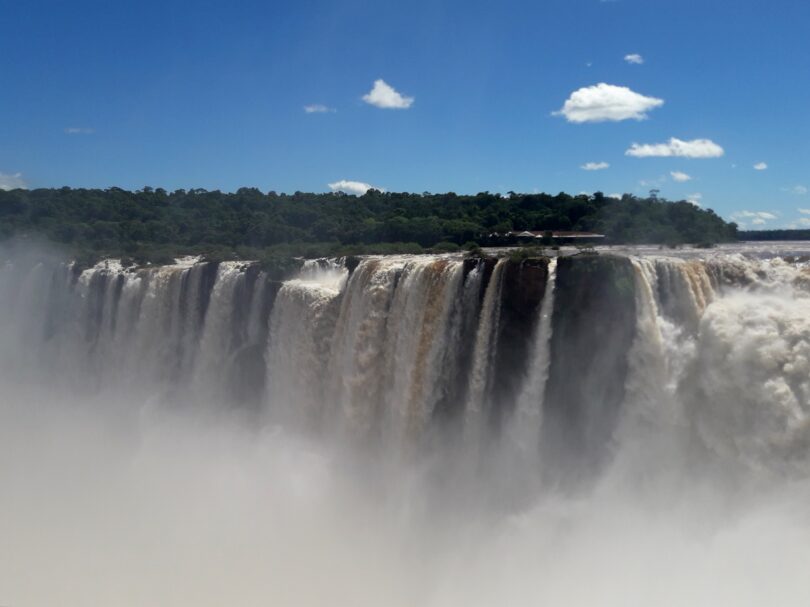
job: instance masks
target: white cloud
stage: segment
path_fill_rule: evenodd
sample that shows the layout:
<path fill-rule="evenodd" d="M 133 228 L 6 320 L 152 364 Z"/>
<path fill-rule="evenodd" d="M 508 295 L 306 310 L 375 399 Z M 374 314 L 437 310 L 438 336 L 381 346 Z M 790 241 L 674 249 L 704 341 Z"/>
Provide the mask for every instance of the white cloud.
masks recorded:
<path fill-rule="evenodd" d="M 770 212 L 753 212 L 745 210 L 732 214 L 732 217 L 737 218 L 754 218 L 766 220 L 774 220 L 778 218 L 777 215 Z"/>
<path fill-rule="evenodd" d="M 379 79 L 374 82 L 372 90 L 367 94 L 362 97 L 365 102 L 376 107 L 384 109 L 409 109 L 414 102 L 415 98 L 402 95 L 389 85 L 383 79 Z"/>
<path fill-rule="evenodd" d="M 654 179 L 644 179 L 639 181 L 639 186 L 644 187 L 653 187 L 658 188 L 662 186 L 667 182 L 667 178 L 664 174 Z"/>
<path fill-rule="evenodd" d="M 607 198 L 618 199 L 622 199 L 622 194 L 617 193 L 613 193 L 608 195 L 607 194 Z"/>
<path fill-rule="evenodd" d="M 609 163 L 605 162 L 588 162 L 580 166 L 580 168 L 587 171 L 594 171 L 603 170 L 609 168 Z"/>
<path fill-rule="evenodd" d="M 0 173 L 0 190 L 26 189 L 27 185 L 23 179 L 21 173 L 9 174 Z"/>
<path fill-rule="evenodd" d="M 573 92 L 565 102 L 562 109 L 552 114 L 564 116 L 568 122 L 578 123 L 628 120 L 629 119 L 642 120 L 647 118 L 647 112 L 664 104 L 664 100 L 639 94 L 626 87 L 611 85 L 604 83 L 600 83 L 596 85 L 581 88 Z"/>
<path fill-rule="evenodd" d="M 708 139 L 697 139 L 689 141 L 685 141 L 675 138 L 670 138 L 669 142 L 656 144 L 643 144 L 633 143 L 625 154 L 629 156 L 640 157 L 673 157 L 696 158 L 710 158 L 722 156 L 724 152 L 722 147 Z"/>
<path fill-rule="evenodd" d="M 319 113 L 333 113 L 337 110 L 322 104 L 310 104 L 303 107 L 304 111 L 308 114 Z"/>
<path fill-rule="evenodd" d="M 701 206 L 701 201 L 703 197 L 701 193 L 694 193 L 687 196 L 686 201 L 696 206 Z"/>
<path fill-rule="evenodd" d="M 753 165 L 754 170 L 761 171 L 767 170 L 768 166 L 766 162 L 759 162 Z"/>
<path fill-rule="evenodd" d="M 383 189 L 364 182 L 345 180 L 340 180 L 336 182 L 328 184 L 329 188 L 334 192 L 340 191 L 348 194 L 361 195 L 365 194 L 370 189 L 375 189 L 380 191 L 384 191 Z"/>
<path fill-rule="evenodd" d="M 804 217 L 802 217 L 793 222 L 790 227 L 799 226 L 810 226 L 810 218 Z"/>
<path fill-rule="evenodd" d="M 634 53 L 632 54 L 625 55 L 624 59 L 627 63 L 631 64 L 635 64 L 639 65 L 644 63 L 643 57 L 639 54 Z"/>
<path fill-rule="evenodd" d="M 64 129 L 65 134 L 72 135 L 92 134 L 96 131 L 92 128 L 80 127 L 68 127 Z"/>
<path fill-rule="evenodd" d="M 791 194 L 798 195 L 803 195 L 807 194 L 809 190 L 806 186 L 800 185 L 796 185 L 788 188 L 784 188 L 781 190 Z"/>
<path fill-rule="evenodd" d="M 800 208 L 797 209 L 799 213 L 804 214 L 810 215 L 810 209 Z"/>
<path fill-rule="evenodd" d="M 748 224 L 755 226 L 759 226 L 766 225 L 767 222 L 779 219 L 778 218 L 778 214 L 772 212 L 743 210 L 734 213 L 730 216 L 742 229 Z"/>
<path fill-rule="evenodd" d="M 693 178 L 691 176 L 683 172 L 679 171 L 671 171 L 670 174 L 673 180 L 677 182 L 684 182 L 689 181 Z"/>

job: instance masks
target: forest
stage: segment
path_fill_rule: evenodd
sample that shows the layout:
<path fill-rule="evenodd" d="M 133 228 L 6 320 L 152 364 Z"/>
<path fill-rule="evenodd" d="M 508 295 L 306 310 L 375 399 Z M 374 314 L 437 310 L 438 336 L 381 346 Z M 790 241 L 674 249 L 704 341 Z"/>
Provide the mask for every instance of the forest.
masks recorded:
<path fill-rule="evenodd" d="M 741 231 L 737 233 L 740 240 L 749 241 L 801 241 L 810 240 L 810 230 L 806 229 L 774 229 L 770 230 L 759 230 Z"/>
<path fill-rule="evenodd" d="M 646 199 L 627 194 L 619 199 L 598 192 L 592 195 L 495 193 L 483 192 L 475 195 L 394 193 L 371 190 L 361 196 L 338 193 L 266 193 L 254 188 L 242 188 L 232 193 L 197 189 L 169 191 L 148 187 L 133 192 L 121 189 L 62 189 L 0 190 L 0 238 L 43 238 L 81 257 L 123 256 L 140 261 L 163 262 L 177 255 L 200 254 L 219 259 L 254 259 L 269 255 L 318 257 L 328 255 L 401 252 L 450 251 L 466 247 L 512 244 L 504 235 L 513 230 L 574 230 L 604 233 L 606 243 L 654 243 L 669 246 L 684 244 L 709 245 L 737 240 L 737 225 L 723 220 L 711 210 L 698 207 L 686 201 L 671 202 L 658 197 L 654 190 Z"/>

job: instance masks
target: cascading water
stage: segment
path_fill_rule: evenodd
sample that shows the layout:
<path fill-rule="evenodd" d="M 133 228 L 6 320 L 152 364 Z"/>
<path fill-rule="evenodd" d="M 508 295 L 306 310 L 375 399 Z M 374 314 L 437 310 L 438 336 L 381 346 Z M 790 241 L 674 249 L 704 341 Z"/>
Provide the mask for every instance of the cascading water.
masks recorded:
<path fill-rule="evenodd" d="M 497 337 L 500 317 L 501 297 L 503 285 L 503 275 L 507 260 L 502 258 L 495 264 L 483 301 L 479 325 L 477 330 L 470 376 L 467 403 L 465 409 L 465 423 L 468 436 L 467 442 L 472 441 L 475 445 L 481 440 L 486 424 L 487 405 L 489 401 L 494 357 L 494 347 L 493 342 Z"/>
<path fill-rule="evenodd" d="M 463 266 L 459 261 L 439 260 L 415 260 L 407 264 L 399 281 L 391 305 L 384 358 L 385 362 L 383 381 L 387 387 L 383 399 L 385 432 L 396 440 L 404 435 L 418 435 L 428 424 L 444 387 L 443 362 L 449 350 L 456 346 L 453 341 L 454 313 L 458 308 Z"/>
<path fill-rule="evenodd" d="M 552 319 L 554 300 L 554 293 L 557 259 L 551 259 L 548 268 L 548 278 L 533 341 L 533 346 L 529 360 L 527 373 L 516 406 L 515 414 L 512 423 L 512 438 L 516 443 L 516 447 L 526 454 L 529 459 L 535 457 L 539 451 L 539 443 L 540 433 L 536 430 L 541 427 L 544 400 L 550 362 L 550 343 L 552 331 Z"/>
<path fill-rule="evenodd" d="M 325 396 L 322 380 L 326 373 L 332 336 L 334 329 L 337 311 L 337 303 L 345 277 L 345 270 L 329 268 L 322 271 L 316 266 L 305 266 L 302 270 L 301 277 L 285 282 L 277 294 L 270 322 L 270 338 L 267 360 L 268 383 L 270 404 L 292 417 L 304 416 L 312 422 L 323 413 Z"/>
<path fill-rule="evenodd" d="M 508 268 L 525 263 L 502 258 L 493 263 L 471 263 L 455 257 L 374 257 L 363 260 L 350 275 L 340 261 L 320 260 L 304 264 L 298 276 L 277 284 L 250 263 L 205 264 L 190 259 L 160 268 L 126 269 L 113 261 L 79 272 L 68 266 L 38 262 L 25 269 L 8 261 L 3 269 L 6 340 L 23 339 L 17 353 L 46 366 L 55 377 L 78 374 L 92 386 L 114 388 L 125 378 L 146 387 L 213 394 L 225 400 L 247 362 L 244 350 L 265 361 L 259 388 L 251 390 L 269 409 L 330 421 L 366 435 L 373 430 L 389 440 L 411 440 L 425 433 L 434 418 L 477 428 L 471 432 L 486 434 L 493 408 L 505 409 L 522 449 L 539 449 L 544 411 L 575 441 L 613 441 L 612 420 L 629 416 L 696 423 L 700 434 L 718 449 L 761 451 L 766 445 L 798 456 L 809 401 L 804 377 L 808 328 L 802 320 L 808 307 L 808 274 L 803 265 L 731 255 L 707 260 L 643 257 L 631 259 L 628 272 L 621 257 L 567 258 L 561 271 L 553 259 L 525 328 L 531 346 L 512 369 L 497 368 L 496 356 L 506 320 L 501 316 L 509 284 L 525 289 L 523 274 Z M 512 406 L 497 393 L 498 374 L 519 378 Z M 586 383 L 605 369 L 610 359 L 612 375 L 591 386 Z M 685 409 L 694 399 L 703 403 L 692 412 Z M 562 410 L 554 398 L 571 399 Z"/>
<path fill-rule="evenodd" d="M 288 538 L 277 527 L 259 528 L 258 536 L 271 547 L 283 542 L 313 546 L 300 568 L 274 553 L 266 558 L 301 575 L 310 558 L 329 570 L 349 565 L 319 547 L 353 544 L 359 553 L 383 550 L 372 537 L 332 533 L 343 523 L 355 532 L 367 525 L 405 552 L 383 566 L 390 580 L 403 582 L 394 604 L 488 603 L 486 592 L 467 595 L 447 581 L 462 578 L 458 542 L 470 541 L 470 572 L 499 571 L 503 584 L 515 574 L 494 558 L 536 558 L 563 580 L 575 577 L 574 563 L 589 571 L 617 605 L 629 603 L 580 556 L 581 547 L 623 541 L 601 531 L 600 515 L 627 532 L 628 490 L 641 502 L 629 508 L 661 542 L 673 538 L 642 510 L 680 493 L 700 497 L 679 507 L 679 516 L 720 522 L 731 502 L 750 503 L 750 487 L 768 486 L 774 496 L 804 484 L 810 471 L 810 269 L 803 262 L 752 258 L 735 253 L 695 257 L 583 255 L 550 259 L 469 258 L 453 255 L 367 257 L 352 265 L 342 260 L 311 260 L 282 282 L 250 262 L 205 263 L 189 258 L 165 267 L 126 268 L 111 260 L 83 270 L 43 256 L 12 256 L 0 266 L 0 383 L 8 402 L 0 406 L 7 428 L 35 428 L 39 409 L 15 404 L 38 400 L 27 389 L 47 390 L 45 400 L 117 404 L 94 409 L 105 419 L 121 408 L 135 425 L 150 424 L 155 411 L 184 416 L 227 410 L 277 447 L 257 446 L 249 452 L 213 433 L 199 437 L 152 428 L 139 448 L 177 455 L 183 466 L 162 476 L 162 460 L 136 458 L 127 473 L 169 485 L 190 483 L 191 495 L 219 505 L 223 521 L 256 520 L 269 496 L 285 496 L 267 512 L 304 534 Z M 361 455 L 333 465 L 330 455 L 314 455 L 290 436 L 314 444 L 359 445 Z M 594 594 L 577 601 L 550 582 L 528 595 L 575 604 L 594 603 Z M 745 525 L 763 524 L 777 538 L 793 537 L 777 523 L 795 515 L 750 522 L 742 505 L 731 508 Z M 108 435 L 128 446 L 133 440 L 117 421 L 87 440 L 92 446 Z M 5 461 L 16 461 L 28 446 L 8 430 Z M 222 474 L 211 488 L 201 483 L 195 457 Z M 27 495 L 32 488 L 6 464 L 0 477 Z M 126 504 L 145 497 L 128 485 L 109 500 Z M 380 603 L 341 588 L 336 592 L 346 601 Z M 230 492 L 252 505 L 247 513 L 224 498 Z M 564 542 L 559 534 L 572 525 L 583 535 Z M 74 468 L 96 470 L 98 464 L 90 454 Z M 460 528 L 475 516 L 487 516 L 488 525 Z M 261 564 L 256 560 L 228 547 L 235 561 Z M 338 480 L 359 465 L 362 472 L 350 483 Z M 707 499 L 719 478 L 723 500 Z M 177 517 L 154 506 L 163 525 Z M 630 543 L 642 553 L 656 552 L 635 538 Z M 423 552 L 436 553 L 424 567 L 415 565 Z M 676 549 L 694 556 L 692 543 L 676 543 Z M 259 461 L 268 468 L 272 484 L 263 482 Z M 173 540 L 184 547 L 190 540 L 171 530 Z M 427 594 L 413 592 L 414 579 L 421 579 Z M 797 555 L 810 556 L 801 544 L 792 545 Z M 336 524 L 324 504 L 335 503 Z M 204 525 L 193 530 L 212 541 Z M 723 514 L 704 506 L 723 503 Z M 19 542 L 21 533 L 2 528 Z"/>

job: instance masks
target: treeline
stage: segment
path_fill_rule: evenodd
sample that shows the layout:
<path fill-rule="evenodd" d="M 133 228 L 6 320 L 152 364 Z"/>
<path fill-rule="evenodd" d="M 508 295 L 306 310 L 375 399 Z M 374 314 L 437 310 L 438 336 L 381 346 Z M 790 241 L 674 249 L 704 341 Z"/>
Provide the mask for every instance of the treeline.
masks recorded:
<path fill-rule="evenodd" d="M 505 243 L 501 235 L 513 230 L 577 230 L 604 233 L 609 243 L 659 243 L 669 245 L 724 242 L 736 240 L 736 224 L 726 222 L 713 212 L 683 201 L 671 202 L 655 197 L 643 198 L 627 195 L 618 200 L 599 193 L 584 196 L 511 193 L 506 197 L 486 192 L 475 195 L 388 193 L 371 190 L 361 197 L 335 193 L 317 194 L 297 192 L 293 194 L 264 193 L 254 188 L 241 188 L 233 194 L 199 189 L 170 191 L 146 187 L 136 192 L 119 189 L 76 189 L 67 188 L 0 191 L 0 238 L 41 236 L 79 252 L 101 255 L 120 255 L 143 259 L 181 254 L 203 253 L 221 257 L 253 257 L 266 252 L 311 256 L 381 252 L 417 252 L 426 248 L 449 250 L 474 243 L 482 246 Z"/>
<path fill-rule="evenodd" d="M 799 241 L 810 240 L 810 230 L 793 229 L 776 229 L 772 230 L 739 231 L 739 239 L 746 241 Z"/>

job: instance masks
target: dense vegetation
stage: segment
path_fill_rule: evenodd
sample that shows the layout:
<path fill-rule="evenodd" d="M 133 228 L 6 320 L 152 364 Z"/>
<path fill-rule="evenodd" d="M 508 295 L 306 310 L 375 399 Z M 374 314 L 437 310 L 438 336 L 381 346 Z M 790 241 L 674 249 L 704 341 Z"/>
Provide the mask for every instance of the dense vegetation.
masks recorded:
<path fill-rule="evenodd" d="M 775 229 L 773 230 L 763 230 L 743 231 L 739 232 L 739 239 L 747 241 L 771 241 L 810 240 L 810 230 L 806 230 L 798 229 L 794 230 L 790 229 Z"/>
<path fill-rule="evenodd" d="M 387 193 L 372 190 L 359 197 L 338 193 L 318 194 L 296 193 L 289 195 L 243 188 L 234 193 L 196 189 L 171 192 L 149 188 L 134 192 L 118 189 L 47 189 L 0 191 L 0 238 L 41 236 L 66 246 L 76 254 L 117 255 L 152 261 L 178 254 L 203 253 L 213 257 L 255 258 L 266 254 L 314 256 L 371 252 L 417 252 L 427 248 L 449 251 L 474 242 L 480 245 L 509 244 L 501 237 L 492 236 L 515 230 L 577 230 L 603 233 L 611 243 L 712 243 L 736 240 L 736 225 L 725 222 L 711 210 L 703 210 L 687 202 L 668 202 L 651 193 L 650 199 L 626 195 L 620 200 L 598 194 L 578 196 L 510 193 L 507 198 L 485 192 L 476 195 Z"/>

